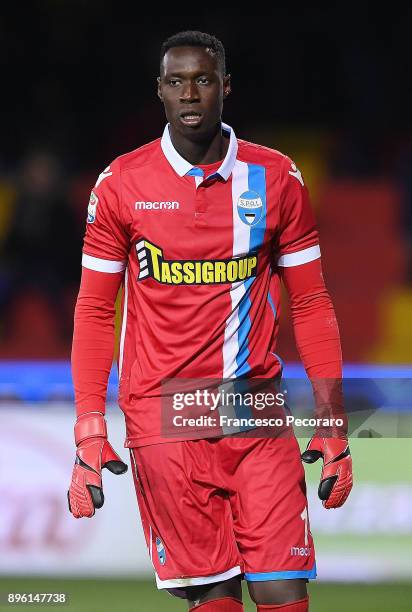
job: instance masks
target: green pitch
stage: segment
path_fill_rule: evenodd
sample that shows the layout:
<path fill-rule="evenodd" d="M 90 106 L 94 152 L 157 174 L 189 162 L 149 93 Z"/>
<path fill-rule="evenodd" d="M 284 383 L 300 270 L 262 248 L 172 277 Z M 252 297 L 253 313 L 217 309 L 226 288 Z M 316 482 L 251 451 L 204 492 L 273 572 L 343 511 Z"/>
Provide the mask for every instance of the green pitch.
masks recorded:
<path fill-rule="evenodd" d="M 51 606 L 30 604 L 10 605 L 0 604 L 0 610 L 25 610 L 32 609 L 39 611 L 61 608 L 63 612 L 175 612 L 187 610 L 185 602 L 176 599 L 163 592 L 157 591 L 154 581 L 112 580 L 83 580 L 11 579 L 1 578 L 0 583 L 1 602 L 4 602 L 6 592 L 33 593 L 40 592 L 64 592 L 68 594 L 69 603 Z M 410 611 L 412 599 L 412 583 L 366 585 L 356 584 L 332 584 L 310 583 L 311 612 L 355 612 L 359 611 L 384 612 L 391 610 L 398 612 Z M 251 603 L 245 591 L 245 611 L 250 612 L 257 610 L 255 605 Z"/>

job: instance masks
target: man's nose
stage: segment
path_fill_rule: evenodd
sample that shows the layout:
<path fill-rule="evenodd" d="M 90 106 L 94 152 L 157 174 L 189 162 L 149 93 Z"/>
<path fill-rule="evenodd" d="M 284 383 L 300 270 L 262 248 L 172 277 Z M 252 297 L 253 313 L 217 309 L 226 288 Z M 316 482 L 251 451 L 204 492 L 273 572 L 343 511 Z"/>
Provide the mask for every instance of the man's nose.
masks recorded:
<path fill-rule="evenodd" d="M 199 96 L 197 84 L 194 82 L 190 81 L 186 83 L 185 82 L 183 89 L 181 93 L 181 100 L 185 102 L 191 102 L 199 99 Z"/>

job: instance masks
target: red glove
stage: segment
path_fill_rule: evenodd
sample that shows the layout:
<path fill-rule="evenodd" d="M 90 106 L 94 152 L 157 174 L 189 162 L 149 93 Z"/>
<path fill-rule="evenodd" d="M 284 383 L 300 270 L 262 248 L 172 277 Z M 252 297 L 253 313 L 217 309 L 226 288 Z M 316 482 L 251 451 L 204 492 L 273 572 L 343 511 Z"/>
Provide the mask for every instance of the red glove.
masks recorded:
<path fill-rule="evenodd" d="M 310 441 L 306 449 L 301 456 L 302 460 L 306 463 L 313 463 L 323 456 L 323 467 L 321 477 L 321 481 L 318 490 L 319 497 L 322 501 L 325 508 L 337 508 L 343 505 L 349 495 L 352 488 L 353 481 L 352 472 L 352 461 L 347 438 L 320 437 L 315 435 Z"/>
<path fill-rule="evenodd" d="M 77 420 L 74 429 L 75 439 L 77 450 L 70 488 L 68 492 L 68 499 L 69 509 L 75 518 L 92 517 L 96 508 L 102 508 L 104 501 L 101 471 L 103 467 L 115 474 L 121 474 L 126 472 L 128 467 L 113 449 L 107 439 L 107 431 L 106 422 L 102 413 L 98 412 L 92 412 L 81 415 Z"/>

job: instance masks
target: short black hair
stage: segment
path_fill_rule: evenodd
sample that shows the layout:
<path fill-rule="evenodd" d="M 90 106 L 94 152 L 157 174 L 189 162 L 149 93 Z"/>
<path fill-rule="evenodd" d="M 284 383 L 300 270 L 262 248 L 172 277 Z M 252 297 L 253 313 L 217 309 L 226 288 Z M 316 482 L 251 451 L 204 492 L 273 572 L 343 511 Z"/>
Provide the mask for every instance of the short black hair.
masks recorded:
<path fill-rule="evenodd" d="M 214 36 L 210 34 L 198 31 L 187 30 L 176 33 L 164 41 L 161 47 L 160 58 L 160 65 L 168 50 L 175 47 L 188 46 L 193 47 L 197 46 L 207 48 L 217 57 L 217 61 L 224 76 L 226 73 L 226 67 L 225 50 L 221 41 Z"/>

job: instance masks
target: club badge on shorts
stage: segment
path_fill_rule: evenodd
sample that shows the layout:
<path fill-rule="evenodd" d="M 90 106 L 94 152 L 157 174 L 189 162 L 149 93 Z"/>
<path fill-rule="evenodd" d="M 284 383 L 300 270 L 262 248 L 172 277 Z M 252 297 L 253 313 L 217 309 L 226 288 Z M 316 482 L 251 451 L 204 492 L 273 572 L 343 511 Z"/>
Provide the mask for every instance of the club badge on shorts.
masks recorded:
<path fill-rule="evenodd" d="M 165 565 L 166 561 L 166 554 L 165 550 L 164 545 L 160 537 L 156 537 L 156 538 L 155 542 L 158 555 L 159 561 L 161 565 Z"/>

